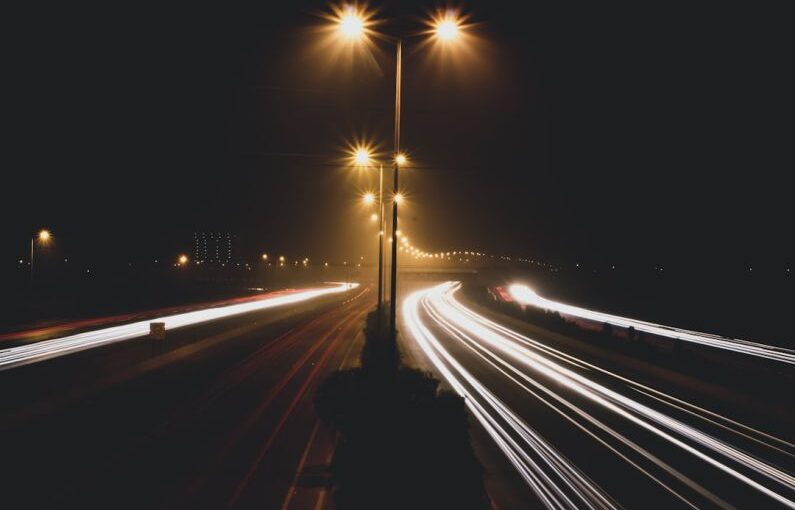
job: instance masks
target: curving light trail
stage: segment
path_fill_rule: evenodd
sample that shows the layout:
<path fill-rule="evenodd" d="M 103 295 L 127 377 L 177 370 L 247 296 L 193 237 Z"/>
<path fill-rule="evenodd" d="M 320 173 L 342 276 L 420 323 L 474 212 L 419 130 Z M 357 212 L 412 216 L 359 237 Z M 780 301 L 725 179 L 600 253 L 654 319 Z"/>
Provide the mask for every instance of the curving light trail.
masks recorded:
<path fill-rule="evenodd" d="M 795 508 L 795 477 L 764 457 L 780 457 L 790 465 L 795 457 L 795 445 L 609 371 L 512 331 L 468 309 L 454 298 L 460 284 L 451 282 L 411 294 L 404 303 L 403 316 L 409 331 L 428 358 L 454 389 L 463 396 L 469 409 L 547 508 L 614 508 L 618 505 L 599 487 L 501 401 L 490 388 L 464 367 L 464 362 L 452 354 L 422 320 L 421 311 L 471 360 L 475 359 L 481 370 L 490 368 L 501 380 L 507 380 L 513 388 L 542 403 L 686 505 L 696 509 L 701 501 L 723 508 L 733 508 L 720 494 L 722 484 L 712 489 L 705 486 L 716 478 L 729 479 L 741 489 L 768 504 L 776 503 L 788 508 Z M 746 453 L 749 446 L 758 448 L 754 455 Z M 695 419 L 696 425 L 685 423 L 684 419 Z M 712 470 L 708 478 L 700 476 L 706 470 Z"/>
<path fill-rule="evenodd" d="M 81 333 L 0 350 L 0 371 L 100 346 L 144 336 L 149 334 L 150 322 L 164 322 L 167 330 L 173 329 L 237 315 L 300 302 L 331 294 L 343 292 L 358 286 L 358 283 L 334 283 L 326 287 L 312 288 L 284 294 L 279 294 L 248 302 L 165 316 Z"/>
<path fill-rule="evenodd" d="M 789 364 L 795 364 L 795 350 L 788 349 L 745 340 L 729 338 L 707 333 L 693 331 L 605 313 L 591 310 L 550 300 L 539 295 L 525 285 L 519 284 L 514 284 L 509 287 L 509 292 L 512 298 L 520 304 L 532 306 L 579 318 L 610 324 L 626 328 L 632 327 L 636 330 L 651 334 L 695 343 L 711 347 L 759 357 Z"/>

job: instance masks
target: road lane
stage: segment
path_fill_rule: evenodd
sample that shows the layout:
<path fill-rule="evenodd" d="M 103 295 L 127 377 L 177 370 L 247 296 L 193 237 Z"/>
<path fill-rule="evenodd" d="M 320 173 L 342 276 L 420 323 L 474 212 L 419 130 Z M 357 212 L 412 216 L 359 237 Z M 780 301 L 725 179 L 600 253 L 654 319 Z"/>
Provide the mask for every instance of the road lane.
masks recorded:
<path fill-rule="evenodd" d="M 795 449 L 791 441 L 777 437 L 608 370 L 509 329 L 463 306 L 455 297 L 458 285 L 447 284 L 411 294 L 403 304 L 404 325 L 435 368 L 455 390 L 466 397 L 470 411 L 530 488 L 540 506 L 548 508 L 612 508 L 617 505 L 673 508 L 712 507 L 792 507 L 795 488 L 791 474 Z"/>
<path fill-rule="evenodd" d="M 166 331 L 261 310 L 294 304 L 332 294 L 346 292 L 359 284 L 336 283 L 321 287 L 271 293 L 254 300 L 170 315 L 165 315 L 121 325 L 87 331 L 80 333 L 0 350 L 0 371 L 7 370 L 77 352 L 148 335 L 151 321 L 164 322 Z"/>
<path fill-rule="evenodd" d="M 278 508 L 288 492 L 316 421 L 312 402 L 315 386 L 344 361 L 354 359 L 360 350 L 363 317 L 375 302 L 369 287 L 346 294 L 342 302 L 319 301 L 296 316 L 284 316 L 290 307 L 279 309 L 280 319 L 273 323 L 266 319 L 277 311 L 259 311 L 185 329 L 180 335 L 197 337 L 204 330 L 213 332 L 154 358 L 139 362 L 149 368 L 130 372 L 136 375 L 72 400 L 68 405 L 24 419 L 0 421 L 0 434 L 15 441 L 6 447 L 3 462 L 14 469 L 4 501 L 24 501 L 25 508 L 163 508 Z M 3 373 L 20 377 L 25 370 L 45 376 L 48 362 Z M 87 351 L 69 359 L 74 372 L 86 367 L 76 362 L 93 351 Z M 195 349 L 202 342 L 212 342 L 212 347 Z M 68 373 L 58 375 L 68 382 Z"/>

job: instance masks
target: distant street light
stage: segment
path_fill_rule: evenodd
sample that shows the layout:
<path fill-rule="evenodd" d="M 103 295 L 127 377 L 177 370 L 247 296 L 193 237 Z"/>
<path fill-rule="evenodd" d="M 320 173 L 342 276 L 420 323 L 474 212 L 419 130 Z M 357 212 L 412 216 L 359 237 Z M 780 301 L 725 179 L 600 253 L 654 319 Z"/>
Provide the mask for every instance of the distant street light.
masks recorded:
<path fill-rule="evenodd" d="M 183 254 L 178 257 L 178 264 L 181 266 L 183 266 L 187 264 L 189 259 L 188 259 L 187 255 Z"/>
<path fill-rule="evenodd" d="M 263 261 L 267 261 L 268 259 L 268 254 L 264 253 L 263 253 L 261 257 Z"/>
<path fill-rule="evenodd" d="M 378 280 L 377 307 L 379 311 L 379 321 L 381 316 L 380 313 L 383 303 L 383 263 L 384 259 L 383 252 L 384 208 L 383 171 L 383 165 L 379 164 L 379 183 L 378 206 L 379 212 L 377 218 L 374 213 L 371 217 L 372 221 L 379 220 L 378 253 Z M 359 166 L 370 167 L 375 163 L 371 155 L 371 150 L 365 145 L 358 145 L 352 149 L 352 160 L 355 166 Z M 363 197 L 364 204 L 373 204 L 376 198 L 372 192 L 368 192 Z"/>
<path fill-rule="evenodd" d="M 354 162 L 357 166 L 369 166 L 371 163 L 371 157 L 370 153 L 368 149 L 364 147 L 359 147 L 355 149 L 353 156 Z"/>
<path fill-rule="evenodd" d="M 34 273 L 34 248 L 37 240 L 41 245 L 48 245 L 52 237 L 50 231 L 46 229 L 42 229 L 31 237 L 30 252 L 30 277 L 32 281 Z"/>
<path fill-rule="evenodd" d="M 406 155 L 401 153 L 402 154 L 398 154 L 395 158 L 395 163 L 399 166 L 405 166 L 407 162 L 407 157 Z"/>

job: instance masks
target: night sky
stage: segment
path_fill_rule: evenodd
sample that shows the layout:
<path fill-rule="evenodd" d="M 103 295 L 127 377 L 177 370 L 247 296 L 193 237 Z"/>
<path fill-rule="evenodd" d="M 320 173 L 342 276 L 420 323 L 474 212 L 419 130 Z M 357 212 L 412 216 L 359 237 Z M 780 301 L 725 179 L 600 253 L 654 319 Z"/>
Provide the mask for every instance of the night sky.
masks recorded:
<path fill-rule="evenodd" d="M 396 20 L 381 28 L 407 34 L 404 73 L 403 144 L 415 164 L 402 175 L 409 198 L 401 226 L 417 245 L 428 250 L 473 249 L 566 262 L 656 264 L 792 264 L 792 187 L 795 104 L 792 72 L 793 34 L 786 15 L 770 6 L 690 2 L 593 3 L 474 1 L 461 4 L 473 25 L 472 54 L 447 60 L 421 44 L 421 21 L 434 2 L 377 3 L 379 18 Z M 373 248 L 374 228 L 357 199 L 360 192 L 375 185 L 375 174 L 357 173 L 339 164 L 347 142 L 356 136 L 378 142 L 386 157 L 391 143 L 393 59 L 389 43 L 380 43 L 370 59 L 335 59 L 317 47 L 320 2 L 261 2 L 244 5 L 172 3 L 122 5 L 111 2 L 94 6 L 27 4 L 8 14 L 4 48 L 2 240 L 0 254 L 7 265 L 26 255 L 31 232 L 48 226 L 72 257 L 148 259 L 189 251 L 193 231 L 235 231 L 246 254 L 266 252 L 333 260 L 348 259 Z"/>

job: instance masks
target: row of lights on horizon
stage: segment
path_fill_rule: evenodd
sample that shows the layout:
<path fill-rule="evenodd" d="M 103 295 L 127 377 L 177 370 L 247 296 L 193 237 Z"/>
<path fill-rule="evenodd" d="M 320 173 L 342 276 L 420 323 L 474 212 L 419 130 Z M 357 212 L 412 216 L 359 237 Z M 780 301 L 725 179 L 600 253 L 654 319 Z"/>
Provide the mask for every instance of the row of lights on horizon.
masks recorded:
<path fill-rule="evenodd" d="M 417 259 L 431 259 L 452 260 L 456 257 L 462 262 L 461 256 L 485 257 L 507 261 L 516 261 L 535 265 L 546 268 L 555 272 L 559 271 L 560 267 L 532 259 L 522 258 L 514 258 L 507 256 L 492 255 L 470 250 L 461 250 L 433 252 L 428 252 L 411 245 L 407 236 L 398 230 L 397 235 L 401 243 L 399 250 L 412 256 Z M 31 242 L 32 251 L 34 241 L 42 245 L 48 245 L 53 239 L 52 234 L 48 229 L 42 229 L 33 236 Z M 175 266 L 181 267 L 189 265 L 190 259 L 186 254 L 179 254 Z M 371 194 L 365 194 L 363 199 L 366 204 L 373 204 L 376 198 Z M 287 264 L 287 258 L 281 254 L 278 258 L 278 265 L 284 268 Z M 270 264 L 268 253 L 263 253 L 260 258 L 264 262 Z M 300 260 L 300 266 L 309 266 L 309 257 Z M 655 271 L 663 272 L 664 268 L 660 266 L 654 266 Z M 575 268 L 582 270 L 583 266 L 579 263 L 575 263 Z M 791 275 L 791 268 L 787 267 L 784 272 Z M 746 271 L 753 272 L 753 266 L 749 266 Z M 616 265 L 611 265 L 609 270 L 616 270 Z M 329 262 L 324 262 L 324 267 L 329 267 Z M 299 261 L 295 260 L 293 265 L 299 265 Z M 23 264 L 24 260 L 20 259 L 18 264 Z M 392 242 L 391 235 L 387 241 Z M 347 260 L 342 264 L 347 266 Z M 68 263 L 68 258 L 63 260 Z M 356 264 L 361 267 L 361 262 Z M 244 265 L 250 267 L 248 263 Z"/>

